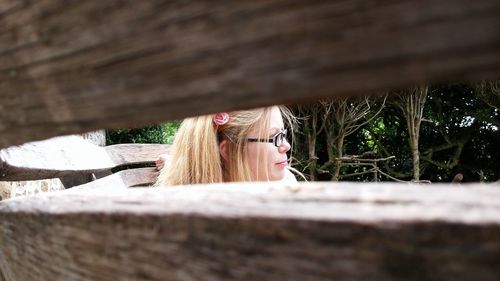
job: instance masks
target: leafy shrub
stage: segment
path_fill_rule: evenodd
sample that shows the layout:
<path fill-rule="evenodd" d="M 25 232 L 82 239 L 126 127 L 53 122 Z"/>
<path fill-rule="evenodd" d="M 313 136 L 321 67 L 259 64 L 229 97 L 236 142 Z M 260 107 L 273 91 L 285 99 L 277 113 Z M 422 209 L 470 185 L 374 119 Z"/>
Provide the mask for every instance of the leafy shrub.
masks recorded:
<path fill-rule="evenodd" d="M 171 144 L 178 129 L 180 125 L 180 121 L 173 121 L 157 125 L 147 126 L 142 128 L 138 128 L 130 129 L 125 128 L 110 130 L 106 130 L 106 144 L 109 145 L 125 143 L 156 143 Z"/>

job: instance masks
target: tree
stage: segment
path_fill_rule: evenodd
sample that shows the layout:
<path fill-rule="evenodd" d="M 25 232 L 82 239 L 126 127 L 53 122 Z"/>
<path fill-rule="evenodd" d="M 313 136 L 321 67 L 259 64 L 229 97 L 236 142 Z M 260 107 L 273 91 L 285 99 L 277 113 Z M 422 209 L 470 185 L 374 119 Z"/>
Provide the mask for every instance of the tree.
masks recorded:
<path fill-rule="evenodd" d="M 361 98 L 343 98 L 325 104 L 328 114 L 326 121 L 327 146 L 329 153 L 329 161 L 324 165 L 323 170 L 334 162 L 334 169 L 331 180 L 338 181 L 340 178 L 342 163 L 342 159 L 344 155 L 344 145 L 346 138 L 374 119 L 382 110 L 385 106 L 386 96 L 384 96 L 381 103 L 378 105 L 378 109 L 373 110 L 376 98 L 363 97 Z"/>
<path fill-rule="evenodd" d="M 412 154 L 413 180 L 416 181 L 420 181 L 420 161 L 419 144 L 420 128 L 423 117 L 425 103 L 427 98 L 428 90 L 428 86 L 417 86 L 401 92 L 395 95 L 392 103 L 398 108 L 399 108 L 405 118 L 408 132 L 408 138 Z"/>
<path fill-rule="evenodd" d="M 485 103 L 491 107 L 495 108 L 496 110 L 500 110 L 500 80 L 496 81 L 482 81 L 479 83 L 475 85 L 476 91 L 476 93 Z"/>
<path fill-rule="evenodd" d="M 434 85 L 429 87 L 422 120 L 418 145 L 420 154 L 420 178 L 434 182 L 451 181 L 456 174 L 462 173 L 464 182 L 479 181 L 496 181 L 500 175 L 500 153 L 497 148 L 500 138 L 499 124 L 500 120 L 500 111 L 486 105 L 475 93 L 476 85 L 460 84 L 450 84 Z M 363 128 L 360 132 L 349 139 L 348 145 L 355 141 L 358 151 L 373 150 L 381 158 L 396 155 L 395 159 L 385 163 L 383 167 L 384 172 L 400 179 L 408 180 L 413 177 L 411 150 L 409 143 L 402 142 L 403 139 L 410 139 L 405 118 L 400 114 L 401 110 L 392 103 L 388 103 L 383 112 L 372 122 Z"/>
<path fill-rule="evenodd" d="M 301 166 L 303 171 L 307 170 L 311 180 L 323 179 L 322 175 L 329 175 L 328 180 L 339 180 L 341 175 L 342 159 L 344 155 L 344 143 L 346 138 L 374 118 L 380 113 L 385 104 L 386 96 L 381 99 L 376 97 L 346 98 L 330 101 L 325 101 L 311 105 L 301 106 L 295 108 L 295 112 L 303 122 L 301 131 L 295 139 L 299 140 L 297 145 L 294 146 L 294 154 L 300 158 L 302 156 Z M 304 148 L 308 151 L 307 155 L 303 152 Z"/>

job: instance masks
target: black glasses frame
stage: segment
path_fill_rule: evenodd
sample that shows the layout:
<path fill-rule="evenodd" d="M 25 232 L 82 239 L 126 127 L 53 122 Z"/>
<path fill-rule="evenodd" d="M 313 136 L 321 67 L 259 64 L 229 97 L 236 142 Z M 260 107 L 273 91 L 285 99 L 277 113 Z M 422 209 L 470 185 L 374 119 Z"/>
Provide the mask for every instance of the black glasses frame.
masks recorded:
<path fill-rule="evenodd" d="M 286 138 L 287 133 L 287 129 L 286 129 L 282 131 L 277 133 L 277 134 L 268 139 L 254 138 L 247 138 L 247 141 L 250 142 L 257 142 L 272 143 L 277 147 L 281 147 L 279 146 L 283 145 L 283 142 Z"/>

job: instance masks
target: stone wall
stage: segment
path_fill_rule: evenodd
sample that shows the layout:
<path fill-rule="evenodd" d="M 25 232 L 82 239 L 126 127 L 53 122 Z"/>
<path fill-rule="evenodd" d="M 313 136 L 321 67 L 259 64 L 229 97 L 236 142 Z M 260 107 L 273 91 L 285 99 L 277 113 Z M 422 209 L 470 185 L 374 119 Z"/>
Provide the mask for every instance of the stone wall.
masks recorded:
<path fill-rule="evenodd" d="M 14 182 L 4 181 L 0 182 L 0 196 L 4 199 L 17 197 L 21 196 L 32 195 L 42 192 L 61 190 L 65 189 L 60 180 L 56 178 L 57 179 L 51 179 L 31 181 L 18 181 Z"/>

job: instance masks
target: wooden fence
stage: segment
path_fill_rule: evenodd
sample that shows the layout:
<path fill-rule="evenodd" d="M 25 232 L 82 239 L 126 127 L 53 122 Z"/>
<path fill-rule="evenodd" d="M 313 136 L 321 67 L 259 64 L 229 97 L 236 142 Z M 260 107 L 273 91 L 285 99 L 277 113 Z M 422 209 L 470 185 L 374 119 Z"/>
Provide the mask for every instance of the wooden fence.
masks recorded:
<path fill-rule="evenodd" d="M 74 1 L 52 0 L 31 1 L 3 0 L 0 4 L 0 148 L 54 136 L 106 128 L 137 126 L 200 114 L 282 103 L 299 103 L 325 98 L 381 92 L 416 84 L 494 78 L 500 73 L 500 1 L 432 0 L 242 1 Z M 498 184 L 453 187 L 441 186 L 328 183 L 296 184 L 265 183 L 180 187 L 165 189 L 117 189 L 112 187 L 89 190 L 80 188 L 0 202 L 0 280 L 387 280 L 497 280 L 500 275 L 500 188 Z"/>

